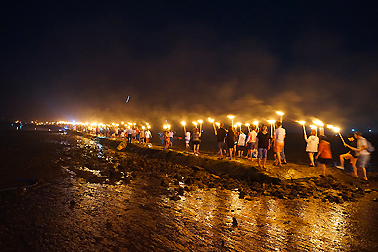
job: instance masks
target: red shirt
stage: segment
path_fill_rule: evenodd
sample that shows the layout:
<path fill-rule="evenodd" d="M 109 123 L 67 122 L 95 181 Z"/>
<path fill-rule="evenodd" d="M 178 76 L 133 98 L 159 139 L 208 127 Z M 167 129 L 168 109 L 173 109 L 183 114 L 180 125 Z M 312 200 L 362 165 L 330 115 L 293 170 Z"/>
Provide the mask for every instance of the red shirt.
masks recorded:
<path fill-rule="evenodd" d="M 322 140 L 319 144 L 318 149 L 320 153 L 320 157 L 324 159 L 332 159 L 331 149 L 330 147 L 330 143 L 326 141 Z"/>

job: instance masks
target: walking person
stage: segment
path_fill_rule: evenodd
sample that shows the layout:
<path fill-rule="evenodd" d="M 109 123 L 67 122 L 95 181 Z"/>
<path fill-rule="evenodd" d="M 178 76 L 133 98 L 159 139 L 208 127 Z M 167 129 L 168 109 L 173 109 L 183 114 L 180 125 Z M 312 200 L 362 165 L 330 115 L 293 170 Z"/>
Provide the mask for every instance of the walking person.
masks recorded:
<path fill-rule="evenodd" d="M 192 137 L 193 147 L 193 153 L 197 155 L 199 154 L 200 141 L 201 133 L 200 133 L 198 128 L 194 128 L 193 131 Z"/>
<path fill-rule="evenodd" d="M 321 177 L 325 177 L 325 175 L 326 165 L 330 165 L 332 161 L 332 157 L 330 144 L 328 141 L 326 136 L 324 135 L 320 135 L 319 138 L 320 142 L 318 148 L 318 154 L 316 155 L 316 159 L 317 159 L 319 164 L 322 169 L 322 173 Z"/>
<path fill-rule="evenodd" d="M 227 138 L 226 136 L 227 141 L 227 145 L 229 152 L 229 158 L 231 161 L 234 152 L 235 138 L 236 133 L 235 132 L 233 127 L 231 126 L 233 125 L 229 125 L 227 133 Z"/>
<path fill-rule="evenodd" d="M 370 152 L 368 152 L 368 144 L 367 140 L 363 137 L 362 138 L 362 133 L 358 131 L 354 133 L 354 136 L 357 140 L 357 148 L 355 148 L 351 146 L 346 144 L 345 146 L 357 152 L 358 159 L 357 162 L 357 168 L 361 169 L 363 173 L 363 178 L 366 182 L 368 180 L 366 171 L 366 167 L 368 164 L 370 160 Z"/>
<path fill-rule="evenodd" d="M 170 129 L 168 133 L 169 137 L 169 144 L 172 148 L 173 146 L 173 144 L 174 132 L 171 130 Z"/>
<path fill-rule="evenodd" d="M 267 153 L 270 147 L 270 140 L 271 140 L 270 136 L 268 132 L 268 128 L 265 124 L 264 126 L 263 124 L 262 129 L 257 135 L 258 155 L 258 166 L 259 168 L 266 168 L 265 166 L 267 158 Z M 262 161 L 262 167 L 261 166 L 261 159 Z"/>
<path fill-rule="evenodd" d="M 304 133 L 304 138 L 307 143 L 306 147 L 306 151 L 308 154 L 310 161 L 310 166 L 313 167 L 315 166 L 314 160 L 314 156 L 315 154 L 318 150 L 319 138 L 318 139 L 316 130 L 312 129 L 309 137 L 307 137 L 305 130 Z"/>
<path fill-rule="evenodd" d="M 281 152 L 283 151 L 284 145 L 284 141 L 286 133 L 286 131 L 283 127 L 282 129 L 282 123 L 278 121 L 277 123 L 276 121 L 276 128 L 274 132 L 273 138 L 274 142 L 275 162 L 274 164 L 280 167 L 282 166 L 281 159 Z"/>
<path fill-rule="evenodd" d="M 238 157 L 240 157 L 241 158 L 243 154 L 245 146 L 246 140 L 246 136 L 243 131 L 244 130 L 240 130 L 238 141 L 237 147 L 238 153 Z"/>
<path fill-rule="evenodd" d="M 246 158 L 248 158 L 248 160 L 252 161 L 253 157 L 253 152 L 256 150 L 257 146 L 257 141 L 256 143 L 257 136 L 256 127 L 257 126 L 253 125 L 250 132 L 248 133 L 247 142 L 247 149 L 248 149 Z"/>
<path fill-rule="evenodd" d="M 145 131 L 145 137 L 147 145 L 150 141 L 150 140 L 152 137 L 151 131 L 148 129 Z"/>
<path fill-rule="evenodd" d="M 218 159 L 223 159 L 223 152 L 226 148 L 226 144 L 225 141 L 227 134 L 226 128 L 225 130 L 224 128 L 224 124 L 222 123 L 220 123 L 220 125 L 218 129 L 214 132 L 217 137 L 218 153 Z"/>
<path fill-rule="evenodd" d="M 190 148 L 190 144 L 191 134 L 189 130 L 186 130 L 185 134 L 185 138 L 186 150 L 189 150 Z"/>
<path fill-rule="evenodd" d="M 344 170 L 344 160 L 349 160 L 352 166 L 353 170 L 353 176 L 357 178 L 358 178 L 357 168 L 356 164 L 358 159 L 357 152 L 354 150 L 350 149 L 348 152 L 339 156 L 340 160 L 340 166 L 335 166 L 338 168 Z M 354 134 L 351 133 L 347 135 L 347 139 L 349 140 L 350 144 L 351 147 L 355 149 L 357 148 L 357 140 L 354 138 Z"/>
<path fill-rule="evenodd" d="M 163 133 L 164 149 L 168 149 L 169 148 L 170 140 L 169 134 L 168 131 L 164 131 Z"/>

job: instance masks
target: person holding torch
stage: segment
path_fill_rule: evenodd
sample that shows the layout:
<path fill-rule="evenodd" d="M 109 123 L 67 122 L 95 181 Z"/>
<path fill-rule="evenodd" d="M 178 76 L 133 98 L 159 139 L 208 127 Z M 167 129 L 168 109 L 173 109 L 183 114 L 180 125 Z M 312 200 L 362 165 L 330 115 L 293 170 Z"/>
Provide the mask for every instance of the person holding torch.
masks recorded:
<path fill-rule="evenodd" d="M 354 136 L 357 140 L 357 148 L 355 148 L 347 144 L 343 145 L 357 152 L 358 159 L 357 162 L 357 168 L 361 168 L 363 172 L 363 178 L 366 182 L 368 180 L 366 172 L 366 167 L 368 164 L 370 160 L 370 153 L 368 150 L 368 141 L 363 137 L 361 132 L 355 131 Z"/>
<path fill-rule="evenodd" d="M 226 139 L 227 133 L 227 132 L 225 128 L 223 123 L 221 123 L 220 122 L 219 127 L 215 132 L 215 134 L 217 137 L 218 153 L 218 159 L 223 159 L 223 151 L 226 150 L 225 137 Z"/>
<path fill-rule="evenodd" d="M 315 154 L 318 150 L 319 138 L 318 139 L 316 130 L 312 129 L 309 137 L 308 138 L 305 130 L 304 133 L 304 138 L 307 143 L 306 150 L 307 154 L 308 153 L 310 161 L 310 166 L 313 167 L 315 166 L 314 160 L 314 156 Z"/>

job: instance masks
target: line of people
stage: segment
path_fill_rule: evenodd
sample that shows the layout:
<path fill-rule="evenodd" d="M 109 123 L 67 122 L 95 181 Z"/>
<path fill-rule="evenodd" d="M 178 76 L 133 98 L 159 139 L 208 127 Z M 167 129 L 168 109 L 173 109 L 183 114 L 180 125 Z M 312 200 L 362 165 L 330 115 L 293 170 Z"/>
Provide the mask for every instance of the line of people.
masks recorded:
<path fill-rule="evenodd" d="M 214 132 L 217 137 L 218 153 L 218 159 L 222 159 L 225 154 L 231 161 L 236 156 L 241 158 L 245 155 L 244 157 L 251 161 L 257 160 L 257 163 L 260 168 L 265 168 L 268 150 L 273 146 L 275 154 L 275 161 L 273 165 L 282 166 L 281 157 L 283 152 L 284 140 L 286 133 L 285 129 L 282 128 L 282 122 L 276 122 L 276 128 L 272 136 L 269 134 L 267 125 L 262 125 L 260 131 L 254 124 L 248 131 L 247 136 L 241 128 L 238 132 L 230 125 L 226 131 L 223 122 Z"/>
<path fill-rule="evenodd" d="M 340 155 L 340 165 L 335 167 L 340 169 L 344 169 L 344 160 L 349 160 L 352 166 L 353 170 L 352 176 L 358 178 L 358 169 L 362 170 L 362 177 L 364 180 L 368 180 L 366 170 L 366 168 L 370 160 L 369 143 L 362 135 L 361 132 L 356 132 L 353 134 L 348 134 L 347 138 L 350 143 L 349 145 L 344 142 L 344 146 L 351 150 L 346 153 Z M 326 136 L 324 135 L 317 136 L 316 130 L 312 130 L 310 135 L 308 138 L 304 130 L 304 137 L 307 143 L 306 150 L 309 156 L 310 162 L 310 166 L 315 166 L 315 160 L 317 161 L 322 170 L 322 177 L 325 177 L 326 173 L 326 166 L 331 165 L 333 161 L 332 156 L 331 150 L 331 146 Z"/>

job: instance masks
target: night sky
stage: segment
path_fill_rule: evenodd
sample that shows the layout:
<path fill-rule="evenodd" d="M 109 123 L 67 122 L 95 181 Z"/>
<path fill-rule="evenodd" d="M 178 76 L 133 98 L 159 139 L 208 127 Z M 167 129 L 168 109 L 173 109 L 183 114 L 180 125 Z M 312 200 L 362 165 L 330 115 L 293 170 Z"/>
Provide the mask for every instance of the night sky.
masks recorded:
<path fill-rule="evenodd" d="M 177 121 L 213 117 L 226 122 L 226 114 L 233 114 L 241 121 L 277 119 L 276 110 L 285 111 L 284 120 L 290 121 L 317 118 L 345 129 L 354 127 L 362 131 L 369 127 L 375 130 L 378 125 L 378 84 L 378 1 L 295 1 L 10 1 L 5 0 L 0 2 L 0 60 L 1 102 L 0 117 L 8 119 L 50 121 L 55 120 L 100 121 L 104 122 L 138 120 L 154 121 L 159 120 Z"/>

